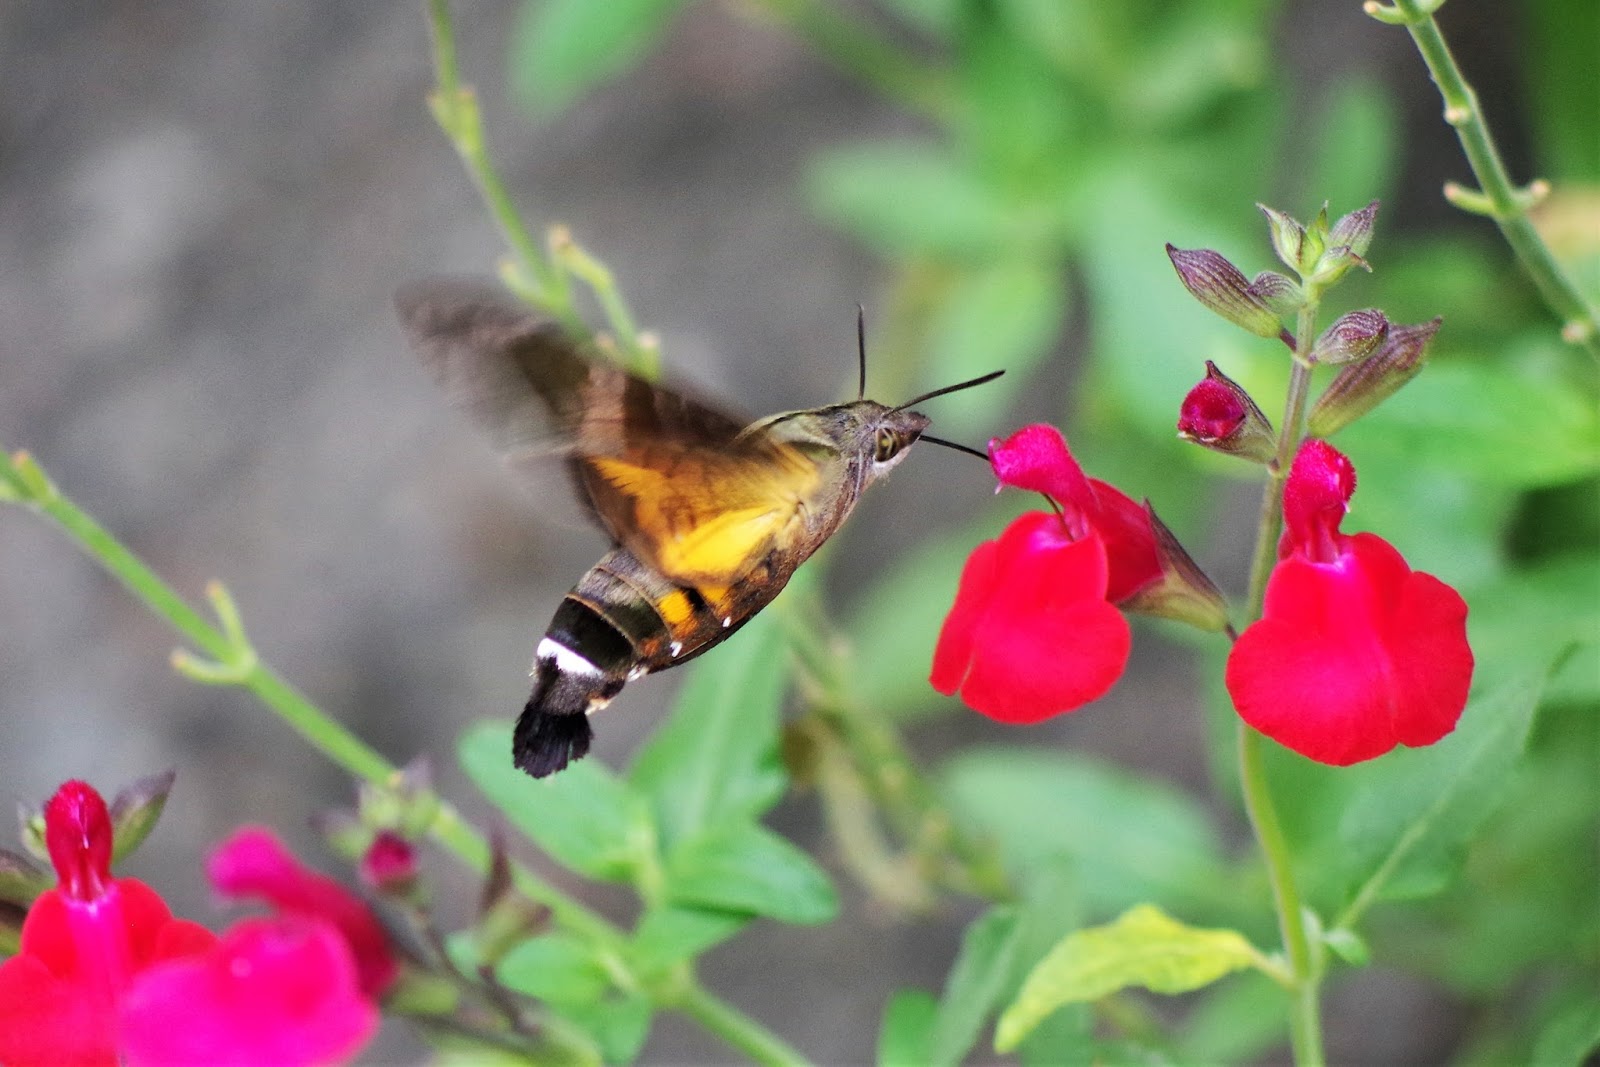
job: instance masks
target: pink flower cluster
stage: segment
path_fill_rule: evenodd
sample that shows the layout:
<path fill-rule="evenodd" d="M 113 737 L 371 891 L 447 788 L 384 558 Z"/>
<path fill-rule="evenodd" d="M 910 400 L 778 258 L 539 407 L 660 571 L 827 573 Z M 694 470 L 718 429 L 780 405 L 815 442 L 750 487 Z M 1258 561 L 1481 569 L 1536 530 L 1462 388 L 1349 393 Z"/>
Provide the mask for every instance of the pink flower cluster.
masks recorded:
<path fill-rule="evenodd" d="M 105 802 L 93 788 L 78 780 L 62 785 L 45 808 L 45 837 L 59 884 L 36 899 L 23 924 L 20 953 L 0 965 L 0 1062 L 10 1067 L 212 1064 L 312 1065 L 346 1061 L 363 1048 L 379 1025 L 377 1001 L 400 973 L 383 930 L 366 906 L 340 884 L 303 866 L 267 829 L 245 828 L 221 845 L 210 858 L 208 873 L 215 888 L 229 899 L 260 898 L 277 909 L 274 917 L 241 919 L 219 938 L 196 924 L 175 918 L 157 893 L 136 879 L 111 877 L 112 824 Z"/>

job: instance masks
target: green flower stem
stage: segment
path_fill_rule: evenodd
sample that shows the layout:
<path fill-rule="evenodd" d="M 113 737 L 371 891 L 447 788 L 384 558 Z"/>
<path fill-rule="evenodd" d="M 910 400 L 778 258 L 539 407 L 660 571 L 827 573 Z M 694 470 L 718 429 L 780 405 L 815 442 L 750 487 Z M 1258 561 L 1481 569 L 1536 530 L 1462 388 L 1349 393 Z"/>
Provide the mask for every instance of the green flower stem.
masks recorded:
<path fill-rule="evenodd" d="M 23 452 L 11 457 L 0 451 L 0 484 L 6 491 L 0 499 L 14 499 L 58 524 L 90 557 L 213 662 L 199 664 L 206 680 L 235 685 L 250 691 L 325 756 L 355 776 L 383 787 L 391 784 L 401 771 L 313 703 L 260 660 L 239 626 L 227 594 L 214 584 L 209 597 L 219 609 L 221 625 L 213 625 L 92 517 L 59 492 L 33 460 Z M 691 977 L 673 994 L 676 1006 L 759 1063 L 796 1064 L 805 1061 L 765 1028 L 714 997 Z M 586 939 L 620 954 L 627 936 L 607 920 L 534 875 L 523 865 L 512 863 L 513 881 L 522 894 L 548 908 L 557 924 Z M 432 839 L 483 875 L 491 866 L 491 847 L 482 833 L 464 821 L 455 807 L 440 797 L 425 798 L 437 807 L 427 832 Z"/>
<path fill-rule="evenodd" d="M 820 0 L 746 0 L 744 4 L 789 29 L 836 66 L 874 88 L 936 120 L 945 121 L 952 117 L 954 103 L 947 79 L 939 71 L 910 56 L 853 17 L 849 17 Z"/>
<path fill-rule="evenodd" d="M 1527 212 L 1548 189 L 1548 184 L 1539 181 L 1520 191 L 1513 185 L 1486 122 L 1475 91 L 1463 76 L 1433 16 L 1444 0 L 1395 0 L 1390 8 L 1371 0 L 1364 6 L 1368 14 L 1387 23 L 1406 26 L 1445 102 L 1445 120 L 1455 127 L 1459 141 L 1481 189 L 1480 193 L 1447 185 L 1446 196 L 1458 207 L 1491 217 L 1549 306 L 1563 319 L 1562 337 L 1569 342 L 1583 345 L 1596 359 L 1600 359 L 1600 312 L 1585 299 L 1537 231 Z"/>
<path fill-rule="evenodd" d="M 548 263 L 524 225 L 487 153 L 476 95 L 471 88 L 460 84 L 452 24 L 447 0 L 428 0 L 437 87 L 429 99 L 435 118 L 478 185 L 484 201 L 521 267 L 531 275 L 545 299 L 554 299 L 561 289 L 554 268 Z"/>
<path fill-rule="evenodd" d="M 1265 861 L 1292 978 L 1291 1039 L 1298 1067 L 1320 1067 L 1324 1062 L 1321 1031 L 1319 992 L 1321 977 L 1318 953 L 1314 953 L 1292 867 L 1290 850 L 1277 813 L 1263 763 L 1263 736 L 1241 721 L 1238 736 L 1239 773 L 1246 810 Z M 1264 494 L 1255 557 L 1251 576 L 1249 619 L 1259 618 L 1281 531 L 1284 484 L 1303 435 L 1312 366 L 1310 361 L 1320 294 L 1314 286 L 1307 286 L 1307 302 L 1297 317 L 1294 359 L 1276 456 Z"/>

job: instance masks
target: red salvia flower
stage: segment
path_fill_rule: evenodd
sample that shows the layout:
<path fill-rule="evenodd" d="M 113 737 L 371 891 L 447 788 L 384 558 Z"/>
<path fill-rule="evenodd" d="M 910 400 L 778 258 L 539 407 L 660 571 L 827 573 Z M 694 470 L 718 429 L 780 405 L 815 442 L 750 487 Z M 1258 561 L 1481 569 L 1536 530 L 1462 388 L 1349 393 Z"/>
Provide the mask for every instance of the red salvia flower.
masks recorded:
<path fill-rule="evenodd" d="M 1130 627 L 1115 605 L 1160 580 L 1162 571 L 1148 512 L 1110 485 L 1088 478 L 1071 455 L 1059 430 L 1036 424 L 989 444 L 990 460 L 1001 483 L 1042 493 L 1054 500 L 1061 513 L 1028 512 L 1014 520 L 997 540 L 981 543 L 967 560 L 955 602 L 942 628 L 934 656 L 930 684 L 947 695 L 959 691 L 968 706 L 1003 723 L 1032 723 L 1076 708 L 1105 694 L 1116 682 L 1126 665 L 1131 643 Z"/>
<path fill-rule="evenodd" d="M 1467 607 L 1455 590 L 1429 574 L 1412 571 L 1395 547 L 1371 533 L 1343 534 L 1339 528 L 1355 486 L 1355 472 L 1348 459 L 1327 443 L 1313 438 L 1300 447 L 1284 489 L 1285 532 L 1266 592 L 1263 616 L 1240 636 L 1228 660 L 1225 683 L 1244 722 L 1294 751 L 1325 764 L 1346 765 L 1383 755 L 1397 745 L 1420 746 L 1434 743 L 1452 731 L 1465 705 L 1474 663 L 1466 636 Z"/>
<path fill-rule="evenodd" d="M 215 942 L 215 936 L 196 924 L 174 918 L 157 893 L 136 879 L 111 877 L 112 825 L 105 802 L 93 788 L 78 780 L 62 785 L 45 807 L 45 840 L 60 883 L 32 904 L 22 929 L 20 953 L 0 965 L 0 1062 L 10 1067 L 38 1065 L 118 1065 L 118 1005 L 123 994 L 139 975 L 159 962 L 202 952 Z"/>

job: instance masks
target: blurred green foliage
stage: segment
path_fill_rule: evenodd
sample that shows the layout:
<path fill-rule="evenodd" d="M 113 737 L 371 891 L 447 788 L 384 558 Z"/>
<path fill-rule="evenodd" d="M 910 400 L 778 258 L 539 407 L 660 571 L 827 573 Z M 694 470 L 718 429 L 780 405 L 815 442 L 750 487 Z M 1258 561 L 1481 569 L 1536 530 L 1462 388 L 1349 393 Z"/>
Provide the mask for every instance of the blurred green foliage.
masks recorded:
<path fill-rule="evenodd" d="M 1336 214 L 1394 196 L 1408 146 L 1395 93 L 1342 59 L 1400 31 L 1371 22 L 1362 41 L 1297 42 L 1335 67 L 1327 90 L 1305 99 L 1272 49 L 1282 9 L 1270 0 L 887 0 L 852 7 L 819 0 L 746 0 L 846 70 L 861 76 L 859 56 L 888 48 L 925 77 L 906 82 L 901 102 L 932 117 L 922 138 L 837 144 L 812 161 L 795 185 L 818 218 L 880 254 L 895 298 L 876 355 L 939 384 L 1005 366 L 1007 397 L 1021 396 L 1047 359 L 1074 360 L 1079 388 L 1055 407 L 1088 471 L 1152 502 L 1194 549 L 1239 496 L 1219 484 L 1259 474 L 1174 440 L 1176 405 L 1210 358 L 1275 414 L 1289 363 L 1282 345 L 1246 336 L 1188 299 L 1162 246 L 1216 248 L 1250 274 L 1274 264 L 1257 199 L 1305 217 L 1326 199 Z M 1600 773 L 1600 417 L 1594 364 L 1558 338 L 1555 323 L 1487 224 L 1419 231 L 1380 213 L 1370 276 L 1354 277 L 1324 314 L 1376 304 L 1402 324 L 1444 317 L 1426 372 L 1337 441 L 1361 473 L 1350 526 L 1381 531 L 1413 564 L 1456 585 L 1468 600 L 1478 672 L 1473 701 L 1452 738 L 1352 769 L 1325 768 L 1278 751 L 1271 762 L 1310 901 L 1320 912 L 1336 952 L 1431 976 L 1477 1011 L 1463 1063 L 1539 1054 L 1577 1064 L 1600 1039 L 1591 993 L 1600 982 Z M 624 778 L 587 762 L 546 784 L 510 772 L 502 729 L 470 735 L 462 749 L 468 770 L 554 858 L 591 877 L 633 882 L 646 904 L 633 948 L 656 962 L 687 959 L 758 913 L 795 922 L 825 922 L 837 905 L 825 876 L 756 821 L 785 787 L 775 745 L 782 679 L 750 670 L 783 654 L 761 623 L 697 670 L 674 715 Z M 1069 930 L 1151 899 L 1192 921 L 1230 922 L 1264 945 L 1276 939 L 1258 860 L 1223 846 L 1212 809 L 1166 784 L 1077 756 L 998 748 L 961 753 L 936 776 L 958 818 L 997 840 L 1022 894 L 973 922 L 942 997 L 911 989 L 889 999 L 879 1040 L 879 1063 L 958 1063 L 1044 952 Z M 1582 240 L 1566 253 L 1598 298 L 1600 250 L 1600 179 L 1600 7 L 1591 0 L 1546 0 L 1522 10 L 1527 48 L 1518 58 L 1533 150 Z M 860 600 L 845 627 L 861 649 L 849 685 L 863 704 L 899 718 L 945 710 L 923 678 L 965 552 L 1002 525 L 999 511 L 914 543 Z M 511 50 L 512 84 L 537 113 L 551 115 L 641 58 L 689 0 L 530 0 Z M 1282 1035 L 1281 994 L 1256 975 L 1201 993 L 1171 1039 L 1135 1030 L 1114 1048 L 1095 1044 L 1084 1009 L 1061 1012 L 1023 1045 L 1024 1062 L 1077 1062 L 1101 1054 L 1149 1061 L 1249 1059 Z M 539 951 L 593 985 L 570 946 L 545 944 Z M 1228 767 L 1232 728 L 1216 728 L 1212 767 Z M 1221 643 L 1203 651 L 1207 676 L 1221 675 Z M 997 394 L 989 395 L 980 426 L 994 433 Z M 1235 804 L 1225 769 L 1214 801 Z M 953 432 L 980 431 L 970 407 Z M 892 77 L 865 77 L 894 96 Z"/>

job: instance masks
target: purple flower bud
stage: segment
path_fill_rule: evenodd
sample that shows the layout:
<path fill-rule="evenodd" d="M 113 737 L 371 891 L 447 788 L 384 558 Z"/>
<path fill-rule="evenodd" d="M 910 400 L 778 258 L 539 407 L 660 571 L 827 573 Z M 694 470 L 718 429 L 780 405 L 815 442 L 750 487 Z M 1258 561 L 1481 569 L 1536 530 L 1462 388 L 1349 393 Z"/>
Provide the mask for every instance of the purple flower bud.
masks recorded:
<path fill-rule="evenodd" d="M 1363 361 L 1346 366 L 1318 399 L 1308 417 L 1308 429 L 1313 436 L 1325 438 L 1371 410 L 1419 373 L 1423 366 L 1425 349 L 1439 328 L 1442 320 L 1436 318 L 1430 322 L 1411 326 L 1391 325 L 1379 350 Z"/>
<path fill-rule="evenodd" d="M 1178 249 L 1169 243 L 1165 248 L 1183 284 L 1196 299 L 1218 314 L 1251 333 L 1264 337 L 1277 337 L 1282 329 L 1279 317 L 1262 297 L 1251 290 L 1251 283 L 1239 269 L 1218 253 L 1209 249 L 1187 250 Z"/>
<path fill-rule="evenodd" d="M 113 860 L 120 860 L 133 852 L 154 827 L 162 812 L 168 796 L 175 782 L 176 770 L 170 770 L 141 778 L 118 791 L 109 809 L 113 835 Z"/>
<path fill-rule="evenodd" d="M 1330 230 L 1327 243 L 1330 250 L 1343 247 L 1358 257 L 1364 257 L 1373 237 L 1373 230 L 1379 207 L 1379 201 L 1374 200 L 1365 207 L 1342 217 L 1334 223 Z"/>
<path fill-rule="evenodd" d="M 1207 376 L 1187 394 L 1181 406 L 1178 427 L 1178 436 L 1214 450 L 1264 464 L 1271 461 L 1276 451 L 1276 440 L 1270 422 L 1244 389 L 1221 372 L 1212 361 L 1206 361 Z"/>
<path fill-rule="evenodd" d="M 1333 365 L 1355 362 L 1366 358 L 1378 349 L 1388 335 L 1390 324 L 1383 312 L 1377 309 L 1363 309 L 1345 314 L 1328 327 L 1315 343 L 1311 355 L 1311 361 L 1316 364 Z"/>

